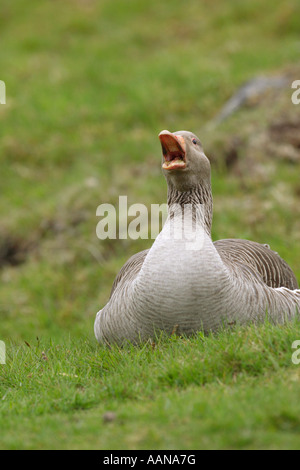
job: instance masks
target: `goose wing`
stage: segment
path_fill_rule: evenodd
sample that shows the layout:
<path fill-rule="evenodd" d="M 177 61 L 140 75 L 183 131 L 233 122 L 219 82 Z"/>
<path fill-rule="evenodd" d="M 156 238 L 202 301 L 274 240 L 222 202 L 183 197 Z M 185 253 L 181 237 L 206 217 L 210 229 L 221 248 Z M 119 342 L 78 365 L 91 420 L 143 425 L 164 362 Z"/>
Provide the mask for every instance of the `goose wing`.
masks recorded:
<path fill-rule="evenodd" d="M 111 298 L 117 286 L 120 287 L 127 282 L 131 282 L 135 279 L 139 272 L 150 249 L 145 250 L 137 253 L 132 256 L 122 267 L 117 275 L 115 279 L 111 290 L 110 297 Z"/>
<path fill-rule="evenodd" d="M 226 239 L 213 242 L 220 256 L 226 264 L 241 263 L 255 271 L 260 275 L 266 285 L 273 288 L 285 287 L 291 290 L 294 290 L 299 288 L 295 275 L 289 265 L 275 252 L 268 245 L 264 245 L 247 240 L 233 239 Z"/>

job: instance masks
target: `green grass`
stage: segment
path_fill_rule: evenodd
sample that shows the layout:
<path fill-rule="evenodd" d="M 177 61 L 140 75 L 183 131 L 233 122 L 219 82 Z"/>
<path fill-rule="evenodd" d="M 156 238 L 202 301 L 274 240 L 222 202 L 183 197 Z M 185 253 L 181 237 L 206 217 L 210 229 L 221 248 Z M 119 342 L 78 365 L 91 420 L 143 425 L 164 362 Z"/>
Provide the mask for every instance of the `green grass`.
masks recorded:
<path fill-rule="evenodd" d="M 100 242 L 96 237 L 96 207 L 102 203 L 117 204 L 119 195 L 128 195 L 128 203 L 165 203 L 167 187 L 160 170 L 161 149 L 156 135 L 163 129 L 186 129 L 198 133 L 212 162 L 215 212 L 212 238 L 239 237 L 268 243 L 286 259 L 300 279 L 300 247 L 299 161 L 282 157 L 291 151 L 290 142 L 271 139 L 270 125 L 281 120 L 299 120 L 299 108 L 291 104 L 289 88 L 262 99 L 258 105 L 242 109 L 216 128 L 211 122 L 228 98 L 247 80 L 258 75 L 290 74 L 291 81 L 300 77 L 299 48 L 300 7 L 298 1 L 258 0 L 215 2 L 189 0 L 172 2 L 68 0 L 60 3 L 49 1 L 2 0 L 0 15 L 0 80 L 6 81 L 7 104 L 0 107 L 0 337 L 7 345 L 7 365 L 0 365 L 0 448 L 299 448 L 299 373 L 291 361 L 291 343 L 300 337 L 298 324 L 285 327 L 250 327 L 207 337 L 159 339 L 156 346 L 107 350 L 97 346 L 93 333 L 94 314 L 106 303 L 114 277 L 130 255 L 151 245 L 151 240 L 125 240 Z M 238 164 L 228 169 L 224 162 L 237 138 Z M 24 259 L 22 264 L 3 263 L 3 254 L 14 256 Z M 103 422 L 103 414 L 110 409 L 117 417 L 111 424 Z"/>
<path fill-rule="evenodd" d="M 284 327 L 275 327 L 269 324 L 258 327 L 241 328 L 205 337 L 201 333 L 192 338 L 162 337 L 139 347 L 128 346 L 121 349 L 97 348 L 87 340 L 53 343 L 49 340 L 37 340 L 31 344 L 10 345 L 8 349 L 8 363 L 1 371 L 0 393 L 2 397 L 1 412 L 1 448 L 25 448 L 154 449 L 243 448 L 299 448 L 300 421 L 299 416 L 299 368 L 291 363 L 291 344 L 300 334 L 299 321 Z M 110 423 L 105 420 L 108 411 L 114 414 Z"/>

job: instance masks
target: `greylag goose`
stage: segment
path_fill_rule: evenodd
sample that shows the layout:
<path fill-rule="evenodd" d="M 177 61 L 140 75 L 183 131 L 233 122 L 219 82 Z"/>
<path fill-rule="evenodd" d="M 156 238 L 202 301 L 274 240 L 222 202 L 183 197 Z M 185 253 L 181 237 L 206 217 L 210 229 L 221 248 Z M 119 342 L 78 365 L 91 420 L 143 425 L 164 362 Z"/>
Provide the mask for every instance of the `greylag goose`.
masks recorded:
<path fill-rule="evenodd" d="M 300 312 L 300 290 L 294 273 L 285 261 L 268 246 L 247 240 L 231 239 L 213 242 L 211 236 L 212 216 L 213 212 L 210 163 L 197 136 L 187 131 L 170 132 L 162 131 L 159 135 L 163 153 L 162 168 L 168 187 L 168 217 L 162 229 L 150 249 L 138 253 L 131 257 L 121 269 L 113 284 L 109 301 L 97 314 L 94 327 L 95 335 L 99 343 L 114 343 L 121 344 L 128 341 L 136 343 L 152 337 L 161 330 L 170 335 L 175 328 L 178 334 L 189 335 L 199 330 L 206 332 L 215 331 L 222 326 L 263 321 L 267 318 L 274 323 L 281 323 L 291 319 Z"/>

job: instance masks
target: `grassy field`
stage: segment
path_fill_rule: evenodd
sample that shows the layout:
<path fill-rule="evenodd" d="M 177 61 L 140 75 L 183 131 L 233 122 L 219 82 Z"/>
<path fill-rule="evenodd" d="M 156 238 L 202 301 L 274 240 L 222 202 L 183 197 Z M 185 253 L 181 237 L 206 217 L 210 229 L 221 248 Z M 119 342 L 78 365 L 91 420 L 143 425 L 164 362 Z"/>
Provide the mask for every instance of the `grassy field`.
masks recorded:
<path fill-rule="evenodd" d="M 299 323 L 281 327 L 267 325 L 238 329 L 205 338 L 201 333 L 193 338 L 160 338 L 153 344 L 109 350 L 98 346 L 92 334 L 95 312 L 106 303 L 114 277 L 130 255 L 151 245 L 152 240 L 98 240 L 96 236 L 96 207 L 102 203 L 117 204 L 119 195 L 128 195 L 128 202 L 149 204 L 166 202 L 166 185 L 160 170 L 161 149 L 157 136 L 162 129 L 187 129 L 199 134 L 213 167 L 214 217 L 213 238 L 246 238 L 269 244 L 287 260 L 300 280 L 300 141 L 300 108 L 291 103 L 291 86 L 265 94 L 242 108 L 218 126 L 214 120 L 229 97 L 246 81 L 261 75 L 289 77 L 290 82 L 300 78 L 300 8 L 298 0 L 272 0 L 163 2 L 90 0 L 49 1 L 2 0 L 0 16 L 0 77 L 7 85 L 6 105 L 0 105 L 0 280 L 0 339 L 6 343 L 7 363 L 0 366 L 0 448 L 168 449 L 219 448 L 300 448 L 299 402 L 300 368 L 291 362 L 292 342 L 300 338 Z"/>
<path fill-rule="evenodd" d="M 269 448 L 299 448 L 300 416 L 299 391 L 300 369 L 291 365 L 292 343 L 296 335 L 300 338 L 300 324 L 298 322 L 284 328 L 267 325 L 259 328 L 251 327 L 207 337 L 200 334 L 191 339 L 179 338 L 160 338 L 153 344 L 149 343 L 137 348 L 129 345 L 121 350 L 97 348 L 89 341 L 69 339 L 63 342 L 33 342 L 13 349 L 3 374 L 0 389 L 2 394 L 1 439 L 2 447 L 10 448 L 91 449 L 150 449 Z"/>

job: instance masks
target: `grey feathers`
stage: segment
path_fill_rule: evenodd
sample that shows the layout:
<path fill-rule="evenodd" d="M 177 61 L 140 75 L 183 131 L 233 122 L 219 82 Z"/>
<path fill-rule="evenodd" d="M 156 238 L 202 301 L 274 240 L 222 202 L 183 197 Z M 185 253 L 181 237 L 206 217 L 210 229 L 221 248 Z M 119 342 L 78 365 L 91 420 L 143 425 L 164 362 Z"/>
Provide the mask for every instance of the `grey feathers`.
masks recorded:
<path fill-rule="evenodd" d="M 121 344 L 127 341 L 136 342 L 146 340 L 161 331 L 171 334 L 175 327 L 178 333 L 190 334 L 200 329 L 205 332 L 214 331 L 225 325 L 264 321 L 267 313 L 270 320 L 276 323 L 282 323 L 300 313 L 300 292 L 296 278 L 292 270 L 284 260 L 268 246 L 247 240 L 233 239 L 220 240 L 213 243 L 211 236 L 211 230 L 213 210 L 210 174 L 210 164 L 199 142 L 192 133 L 183 131 L 172 134 L 168 131 L 163 131 L 160 135 L 163 145 L 164 158 L 168 163 L 162 167 L 168 186 L 168 200 L 169 214 L 163 228 L 150 249 L 134 254 L 121 269 L 113 284 L 109 301 L 97 314 L 94 327 L 96 338 L 100 343 L 113 342 Z M 173 210 L 174 205 L 188 207 L 187 217 L 198 230 L 194 233 L 190 232 L 194 237 L 193 244 L 187 243 L 187 238 L 177 238 L 171 235 L 182 229 L 182 212 Z M 200 206 L 201 218 L 197 218 Z"/>

